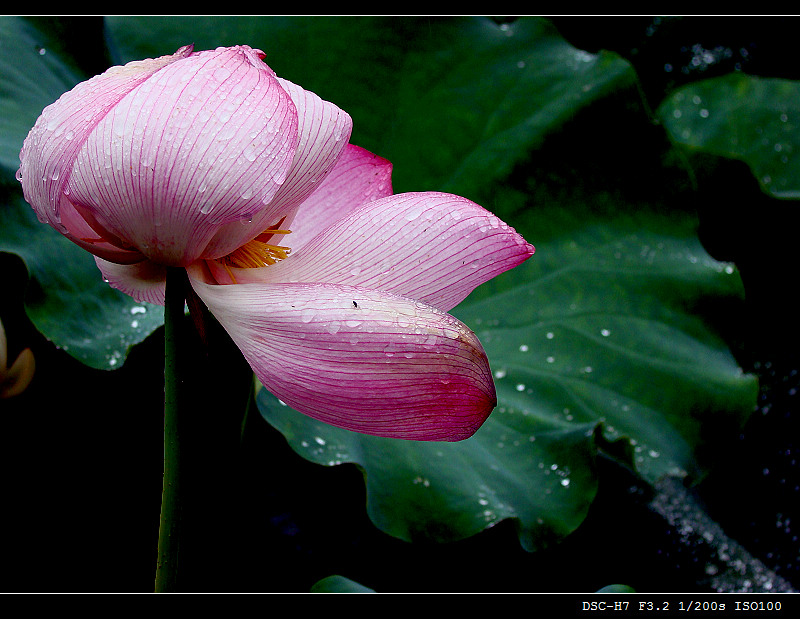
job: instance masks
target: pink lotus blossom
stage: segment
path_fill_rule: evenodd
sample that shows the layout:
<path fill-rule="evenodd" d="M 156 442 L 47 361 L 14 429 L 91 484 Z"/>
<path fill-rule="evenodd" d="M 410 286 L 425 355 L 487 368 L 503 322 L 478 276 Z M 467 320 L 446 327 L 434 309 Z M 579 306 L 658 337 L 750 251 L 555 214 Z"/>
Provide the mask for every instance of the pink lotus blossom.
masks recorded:
<path fill-rule="evenodd" d="M 316 419 L 363 433 L 417 440 L 461 440 L 475 433 L 497 403 L 488 360 L 475 334 L 448 312 L 480 284 L 530 258 L 535 248 L 494 215 L 465 198 L 437 192 L 392 194 L 390 162 L 349 143 L 352 121 L 340 108 L 278 77 L 263 61 L 264 52 L 240 46 L 200 52 L 186 46 L 172 55 L 116 67 L 79 85 L 45 109 L 23 145 L 19 175 L 25 196 L 41 219 L 93 254 L 107 282 L 142 302 L 163 303 L 166 267 L 186 267 L 193 289 L 237 344 L 262 384 L 283 402 Z"/>

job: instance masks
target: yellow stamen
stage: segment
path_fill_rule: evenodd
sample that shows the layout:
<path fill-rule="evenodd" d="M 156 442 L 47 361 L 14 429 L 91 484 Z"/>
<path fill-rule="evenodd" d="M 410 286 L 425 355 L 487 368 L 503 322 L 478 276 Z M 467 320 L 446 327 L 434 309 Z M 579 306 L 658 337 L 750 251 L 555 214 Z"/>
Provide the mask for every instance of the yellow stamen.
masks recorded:
<path fill-rule="evenodd" d="M 225 267 L 250 268 L 257 268 L 274 264 L 278 261 L 287 258 L 291 250 L 289 247 L 267 243 L 274 234 L 290 234 L 290 230 L 277 228 L 284 221 L 282 220 L 273 228 L 269 228 L 265 230 L 255 238 L 219 260 Z"/>

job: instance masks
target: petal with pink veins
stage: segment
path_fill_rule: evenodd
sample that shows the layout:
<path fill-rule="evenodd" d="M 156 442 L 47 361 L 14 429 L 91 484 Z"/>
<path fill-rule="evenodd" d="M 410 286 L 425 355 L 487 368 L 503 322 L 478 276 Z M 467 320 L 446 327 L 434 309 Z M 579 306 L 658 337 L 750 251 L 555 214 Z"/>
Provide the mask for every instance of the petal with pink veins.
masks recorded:
<path fill-rule="evenodd" d="M 348 144 L 333 169 L 313 194 L 304 201 L 291 225 L 292 231 L 291 235 L 285 239 L 295 252 L 315 236 L 356 209 L 369 202 L 392 195 L 392 184 L 391 180 L 392 164 L 386 159 L 353 144 Z"/>
<path fill-rule="evenodd" d="M 160 305 L 164 305 L 165 296 L 166 268 L 162 265 L 146 260 L 133 264 L 120 264 L 108 261 L 95 256 L 95 261 L 105 281 L 112 287 L 132 297 L 138 302 L 145 302 Z"/>
<path fill-rule="evenodd" d="M 352 119 L 348 114 L 333 104 L 322 99 L 314 93 L 306 90 L 282 78 L 278 78 L 278 82 L 290 95 L 297 109 L 300 129 L 300 139 L 290 173 L 286 182 L 276 196 L 274 201 L 295 206 L 304 201 L 319 185 L 334 166 L 337 159 L 348 144 L 352 130 Z"/>
<path fill-rule="evenodd" d="M 80 83 L 44 109 L 26 138 L 20 153 L 20 167 L 17 175 L 22 184 L 26 201 L 32 206 L 41 221 L 45 221 L 63 233 L 67 232 L 61 222 L 61 203 L 66 199 L 64 188 L 69 179 L 78 152 L 95 127 L 118 102 L 134 89 L 164 67 L 188 57 L 192 52 L 192 46 L 184 46 L 174 54 L 152 59 L 131 62 L 123 66 L 112 67 L 102 74 Z"/>
<path fill-rule="evenodd" d="M 231 269 L 236 282 L 278 282 L 333 283 L 367 287 L 417 299 L 445 311 L 452 309 L 477 286 L 518 265 L 533 255 L 534 247 L 525 241 L 516 231 L 490 212 L 467 199 L 450 194 L 427 192 L 398 194 L 366 204 L 324 230 L 285 260 L 269 267 L 254 269 Z M 284 242 L 291 247 L 291 237 Z"/>
<path fill-rule="evenodd" d="M 71 201 L 92 213 L 101 226 L 125 240 L 150 259 L 168 265 L 185 266 L 201 257 L 218 257 L 235 249 L 249 239 L 228 233 L 209 256 L 205 249 L 221 226 L 260 214 L 268 218 L 277 216 L 266 207 L 284 183 L 297 147 L 297 112 L 289 95 L 282 89 L 271 69 L 257 58 L 255 50 L 243 46 L 194 54 L 160 69 L 118 101 L 95 126 L 78 153 L 65 188 Z"/>
<path fill-rule="evenodd" d="M 94 219 L 90 212 L 84 211 L 80 213 L 70 201 L 66 200 L 61 202 L 60 217 L 63 234 L 74 243 L 96 256 L 121 264 L 129 264 L 138 262 L 146 258 L 137 250 L 128 246 L 127 242 L 117 237 L 106 230 Z"/>
<path fill-rule="evenodd" d="M 297 110 L 298 128 L 298 145 L 289 171 L 286 178 L 263 212 L 254 214 L 251 219 L 230 223 L 220 228 L 206 249 L 205 256 L 217 256 L 229 253 L 230 249 L 221 254 L 217 246 L 229 248 L 233 238 L 240 245 L 254 238 L 267 228 L 280 223 L 282 228 L 290 225 L 298 208 L 305 208 L 304 200 L 315 191 L 334 167 L 349 139 L 352 128 L 352 120 L 348 114 L 330 102 L 325 101 L 315 94 L 281 78 L 277 78 L 278 83 L 289 95 Z"/>
<path fill-rule="evenodd" d="M 419 301 L 362 287 L 326 284 L 217 285 L 205 283 L 200 268 L 188 269 L 195 291 L 234 340 L 266 389 L 286 404 L 315 419 L 361 433 L 415 440 L 461 440 L 473 435 L 496 405 L 494 384 L 485 353 L 474 333 L 452 316 Z"/>

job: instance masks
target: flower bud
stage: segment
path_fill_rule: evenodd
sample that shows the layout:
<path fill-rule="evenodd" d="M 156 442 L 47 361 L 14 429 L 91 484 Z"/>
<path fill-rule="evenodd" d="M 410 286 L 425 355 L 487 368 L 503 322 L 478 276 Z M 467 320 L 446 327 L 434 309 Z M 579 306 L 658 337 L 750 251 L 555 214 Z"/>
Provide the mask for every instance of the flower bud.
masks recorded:
<path fill-rule="evenodd" d="M 18 174 L 26 198 L 40 219 L 98 257 L 120 264 L 132 264 L 146 259 L 162 265 L 186 266 L 199 259 L 212 259 L 228 254 L 282 218 L 292 218 L 295 206 L 273 201 L 289 175 L 300 143 L 298 112 L 290 94 L 263 60 L 263 52 L 244 46 L 196 52 L 189 45 L 170 55 L 110 68 L 107 72 L 81 83 L 44 110 L 24 142 Z"/>

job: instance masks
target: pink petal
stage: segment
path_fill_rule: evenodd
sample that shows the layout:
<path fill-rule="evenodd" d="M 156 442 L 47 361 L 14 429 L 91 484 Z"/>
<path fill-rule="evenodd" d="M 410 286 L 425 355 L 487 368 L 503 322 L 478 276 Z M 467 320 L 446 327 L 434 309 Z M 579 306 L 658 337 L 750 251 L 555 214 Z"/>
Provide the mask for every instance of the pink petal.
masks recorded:
<path fill-rule="evenodd" d="M 448 314 L 414 300 L 359 287 L 326 284 L 216 285 L 204 283 L 199 268 L 189 268 L 193 287 L 239 347 L 264 387 L 289 406 L 320 421 L 366 434 L 416 440 L 462 440 L 474 434 L 496 404 L 494 385 L 486 356 L 475 335 L 467 327 Z"/>
<path fill-rule="evenodd" d="M 292 234 L 284 240 L 296 251 L 320 232 L 362 205 L 393 194 L 391 179 L 392 165 L 389 161 L 355 145 L 349 144 L 337 162 L 335 167 L 311 196 L 303 202 L 292 224 Z"/>
<path fill-rule="evenodd" d="M 398 194 L 365 205 L 332 225 L 280 263 L 260 269 L 233 269 L 236 282 L 324 282 L 361 286 L 417 299 L 445 311 L 452 309 L 476 287 L 501 273 L 518 265 L 534 254 L 534 248 L 509 226 L 487 210 L 464 198 L 448 194 L 430 192 Z M 284 241 L 291 246 L 291 238 Z"/>
<path fill-rule="evenodd" d="M 127 264 L 139 262 L 145 259 L 140 252 L 132 248 L 126 248 L 127 243 L 101 227 L 88 212 L 79 213 L 71 202 L 65 200 L 61 202 L 59 215 L 63 234 L 73 242 L 98 257 L 121 264 Z"/>
<path fill-rule="evenodd" d="M 172 265 L 186 265 L 201 257 L 217 257 L 228 253 L 249 239 L 242 226 L 233 230 L 207 254 L 206 247 L 221 226 L 260 215 L 269 218 L 279 215 L 265 208 L 284 182 L 297 146 L 297 114 L 293 103 L 256 51 L 244 46 L 197 53 L 161 68 L 119 100 L 93 128 L 78 154 L 66 187 L 71 201 L 91 212 L 100 224 L 155 262 Z"/>
<path fill-rule="evenodd" d="M 348 114 L 333 104 L 323 100 L 318 96 L 284 79 L 278 78 L 279 82 L 290 95 L 297 108 L 300 127 L 300 140 L 290 173 L 284 185 L 273 200 L 286 205 L 299 205 L 317 188 L 334 166 L 339 156 L 348 143 L 352 129 L 352 120 Z"/>
<path fill-rule="evenodd" d="M 189 56 L 193 50 L 190 45 L 178 50 L 175 54 L 152 59 L 132 62 L 124 66 L 112 67 L 104 73 L 77 85 L 49 106 L 45 108 L 26 138 L 20 153 L 20 167 L 16 175 L 21 182 L 25 198 L 34 209 L 41 221 L 46 222 L 63 232 L 67 231 L 61 223 L 61 204 L 66 198 L 64 191 L 78 151 L 94 128 L 116 104 L 130 92 L 162 68 Z"/>
<path fill-rule="evenodd" d="M 166 276 L 166 268 L 162 265 L 146 260 L 133 264 L 119 264 L 95 257 L 96 264 L 100 270 L 105 281 L 112 287 L 132 297 L 138 302 L 145 302 L 164 306 L 164 299 Z"/>
<path fill-rule="evenodd" d="M 234 222 L 221 228 L 207 247 L 206 256 L 217 256 L 227 254 L 230 250 L 220 253 L 216 246 L 229 247 L 232 236 L 240 240 L 239 245 L 254 238 L 264 230 L 282 221 L 281 228 L 290 225 L 299 206 L 323 181 L 331 170 L 348 142 L 352 128 L 352 121 L 349 115 L 332 103 L 323 100 L 317 95 L 279 77 L 278 83 L 290 96 L 297 110 L 299 142 L 287 177 L 263 213 L 246 222 Z"/>

